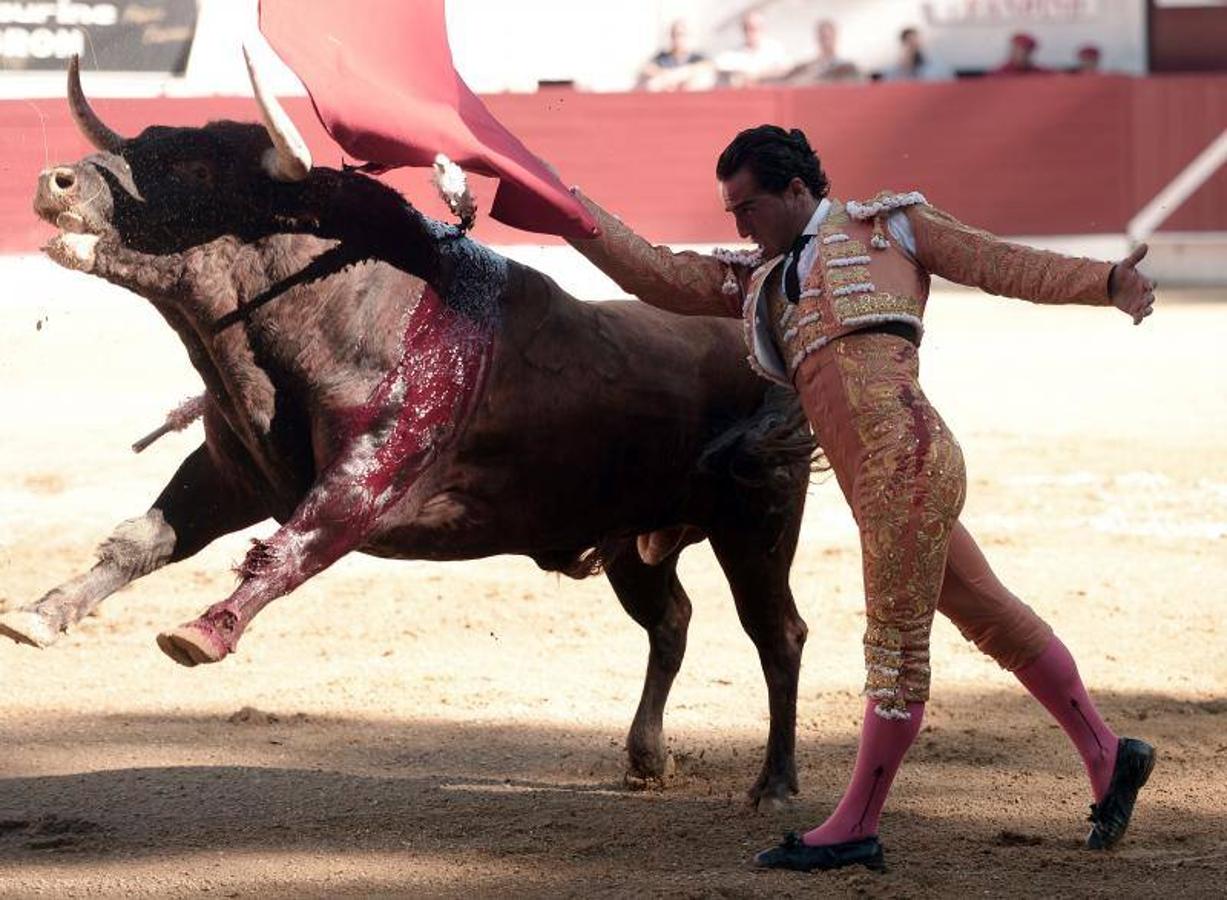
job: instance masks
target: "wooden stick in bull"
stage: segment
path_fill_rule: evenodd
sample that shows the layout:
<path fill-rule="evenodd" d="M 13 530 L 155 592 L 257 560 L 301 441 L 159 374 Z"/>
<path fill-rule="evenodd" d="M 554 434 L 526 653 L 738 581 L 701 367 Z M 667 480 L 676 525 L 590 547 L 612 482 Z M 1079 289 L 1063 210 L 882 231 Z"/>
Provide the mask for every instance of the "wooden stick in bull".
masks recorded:
<path fill-rule="evenodd" d="M 132 444 L 133 452 L 139 454 L 165 435 L 183 430 L 203 416 L 207 397 L 204 393 L 184 401 L 167 414 L 162 425 L 152 431 Z"/>

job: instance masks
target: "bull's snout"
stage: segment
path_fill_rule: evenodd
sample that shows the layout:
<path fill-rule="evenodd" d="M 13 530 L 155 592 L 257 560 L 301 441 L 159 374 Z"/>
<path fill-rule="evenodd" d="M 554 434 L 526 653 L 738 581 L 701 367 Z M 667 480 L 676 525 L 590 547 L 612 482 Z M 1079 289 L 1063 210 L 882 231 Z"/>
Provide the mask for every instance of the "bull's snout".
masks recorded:
<path fill-rule="evenodd" d="M 45 169 L 40 173 L 34 204 L 35 211 L 40 217 L 52 221 L 58 213 L 68 210 L 78 197 L 81 180 L 75 168 L 70 166 L 58 166 Z"/>
<path fill-rule="evenodd" d="M 71 165 L 60 165 L 44 169 L 39 176 L 33 206 L 37 215 L 65 231 L 101 231 L 109 217 L 109 194 L 101 177 L 93 166 L 83 163 Z"/>
<path fill-rule="evenodd" d="M 71 167 L 61 166 L 49 170 L 45 173 L 48 178 L 50 190 L 54 193 L 68 193 L 74 190 L 77 184 L 77 177 L 75 172 Z"/>

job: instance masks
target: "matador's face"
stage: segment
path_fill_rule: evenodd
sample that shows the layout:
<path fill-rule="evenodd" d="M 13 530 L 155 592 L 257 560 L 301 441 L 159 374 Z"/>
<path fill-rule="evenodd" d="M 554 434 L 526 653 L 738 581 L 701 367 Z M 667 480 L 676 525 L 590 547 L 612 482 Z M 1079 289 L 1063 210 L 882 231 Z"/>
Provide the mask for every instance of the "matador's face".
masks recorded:
<path fill-rule="evenodd" d="M 726 211 L 733 215 L 739 236 L 757 243 L 767 259 L 787 252 L 812 215 L 814 199 L 800 178 L 795 178 L 780 193 L 764 190 L 748 167 L 743 167 L 726 180 L 720 183 L 720 190 Z"/>

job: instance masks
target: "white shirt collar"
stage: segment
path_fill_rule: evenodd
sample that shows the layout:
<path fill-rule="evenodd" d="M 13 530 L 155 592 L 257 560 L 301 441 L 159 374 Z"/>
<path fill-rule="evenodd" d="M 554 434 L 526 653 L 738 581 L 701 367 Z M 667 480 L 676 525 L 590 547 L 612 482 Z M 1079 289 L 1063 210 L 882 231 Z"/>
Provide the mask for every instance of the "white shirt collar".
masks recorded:
<path fill-rule="evenodd" d="M 829 213 L 831 203 L 829 199 L 824 197 L 819 203 L 807 224 L 803 230 L 802 234 L 815 235 L 818 233 L 820 227 Z"/>
<path fill-rule="evenodd" d="M 817 206 L 802 232 L 803 235 L 817 235 L 831 208 L 831 203 L 829 199 L 824 197 Z M 805 261 L 813 246 L 813 241 L 803 249 L 801 260 Z M 791 259 L 791 252 L 787 252 L 777 258 L 781 263 Z"/>

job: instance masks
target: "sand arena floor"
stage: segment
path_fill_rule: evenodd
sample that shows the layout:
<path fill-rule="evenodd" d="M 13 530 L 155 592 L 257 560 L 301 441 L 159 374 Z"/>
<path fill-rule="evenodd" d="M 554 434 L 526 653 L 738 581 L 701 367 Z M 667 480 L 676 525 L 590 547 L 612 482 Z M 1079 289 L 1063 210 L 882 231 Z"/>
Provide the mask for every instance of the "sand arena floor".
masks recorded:
<path fill-rule="evenodd" d="M 757 662 L 711 554 L 701 545 L 684 554 L 681 574 L 695 605 L 688 660 L 676 682 L 665 721 L 678 772 L 661 790 L 624 789 L 622 739 L 638 699 L 647 643 L 601 579 L 570 583 L 511 557 L 462 564 L 392 563 L 352 556 L 262 613 L 235 656 L 215 666 L 184 670 L 156 650 L 155 632 L 193 616 L 233 587 L 230 566 L 269 522 L 125 589 L 52 649 L 0 644 L 0 896 L 312 897 L 430 895 L 714 896 L 1219 895 L 1227 873 L 1227 361 L 1227 294 L 1166 292 L 1142 329 L 1109 310 L 1044 308 L 944 288 L 932 299 L 924 355 L 925 388 L 963 442 L 971 491 L 964 517 L 1005 581 L 1055 623 L 1112 724 L 1158 745 L 1162 756 L 1125 845 L 1108 856 L 1080 851 L 1089 797 L 1073 750 L 1022 690 L 939 620 L 934 632 L 934 690 L 923 733 L 899 778 L 882 832 L 891 872 L 754 873 L 747 858 L 788 829 L 818 822 L 836 801 L 852 763 L 859 712 L 861 599 L 855 531 L 833 480 L 814 484 L 792 582 L 811 632 L 803 669 L 798 741 L 803 792 L 788 811 L 760 817 L 743 803 L 766 735 L 766 695 Z M 199 384 L 174 336 L 140 300 L 34 258 L 0 261 L 0 608 L 18 607 L 92 564 L 94 546 L 119 520 L 141 513 L 201 434 L 168 436 L 138 458 L 127 447 Z M 585 271 L 565 261 L 558 275 L 592 297 Z"/>

